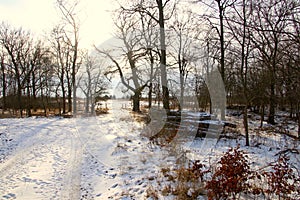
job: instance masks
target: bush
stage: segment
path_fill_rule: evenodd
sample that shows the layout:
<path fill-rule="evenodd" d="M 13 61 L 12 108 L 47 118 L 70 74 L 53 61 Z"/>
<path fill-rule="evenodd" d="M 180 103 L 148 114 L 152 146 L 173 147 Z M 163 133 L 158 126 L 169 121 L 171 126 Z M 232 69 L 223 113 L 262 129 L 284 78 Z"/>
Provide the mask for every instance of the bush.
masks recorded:
<path fill-rule="evenodd" d="M 298 198 L 299 196 L 299 178 L 296 174 L 292 168 L 289 163 L 289 158 L 285 155 L 280 155 L 276 163 L 272 164 L 272 171 L 263 173 L 267 177 L 268 188 L 265 192 L 271 196 L 275 195 L 278 196 L 278 199 L 284 199 L 288 200 L 297 199 L 297 197 L 293 198 L 292 195 L 293 194 L 297 195 L 298 192 Z"/>
<path fill-rule="evenodd" d="M 190 162 L 188 167 L 181 167 L 177 169 L 173 170 L 167 169 L 162 169 L 163 176 L 168 179 L 166 180 L 170 182 L 170 183 L 165 186 L 162 191 L 163 196 L 172 195 L 176 196 L 176 199 L 184 199 L 189 200 L 196 199 L 200 195 L 205 195 L 204 181 L 204 177 L 208 172 L 209 171 L 205 170 L 205 166 L 198 160 L 197 160 L 193 162 Z"/>
<path fill-rule="evenodd" d="M 208 199 L 236 199 L 238 194 L 245 192 L 249 190 L 248 178 L 251 173 L 249 164 L 247 160 L 247 155 L 237 147 L 233 149 L 232 148 L 222 156 L 220 161 L 218 163 L 219 166 L 217 167 L 215 172 L 212 176 L 211 180 L 207 181 L 206 187 L 208 194 Z"/>

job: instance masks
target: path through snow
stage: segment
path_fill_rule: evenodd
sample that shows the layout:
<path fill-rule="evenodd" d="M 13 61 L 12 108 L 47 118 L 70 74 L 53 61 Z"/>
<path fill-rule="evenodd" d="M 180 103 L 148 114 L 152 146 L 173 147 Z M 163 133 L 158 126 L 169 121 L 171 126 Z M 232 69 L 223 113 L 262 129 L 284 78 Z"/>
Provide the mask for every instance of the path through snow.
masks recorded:
<path fill-rule="evenodd" d="M 151 144 L 148 139 L 141 136 L 142 132 L 150 127 L 157 132 L 162 126 L 151 127 L 135 121 L 128 110 L 121 107 L 130 108 L 129 101 L 112 100 L 108 102 L 109 114 L 92 117 L 79 117 L 70 119 L 60 118 L 34 118 L 12 119 L 0 119 L 0 200 L 12 199 L 29 200 L 46 200 L 51 199 L 55 200 L 116 199 L 128 200 L 133 199 L 147 199 L 147 190 L 152 188 L 161 189 L 166 183 L 157 181 L 157 177 L 162 168 L 173 167 L 180 157 L 178 153 L 185 152 L 186 158 L 193 160 L 198 159 L 208 166 L 217 162 L 221 155 L 230 148 L 241 144 L 241 148 L 247 152 L 253 168 L 260 168 L 275 160 L 277 153 L 286 148 L 291 148 L 300 151 L 299 142 L 290 139 L 280 134 L 260 132 L 260 135 L 251 135 L 251 143 L 255 146 L 245 147 L 245 140 L 242 136 L 234 140 L 220 139 L 217 143 L 212 139 L 197 140 L 193 137 L 187 137 L 183 134 L 178 134 L 181 143 L 172 142 L 172 147 L 159 147 Z M 299 170 L 300 154 L 291 154 L 291 163 Z M 190 127 L 190 124 L 182 123 L 181 127 Z M 165 199 L 175 199 L 171 196 L 165 197 L 159 196 Z M 156 119 L 154 115 L 150 119 Z"/>
<path fill-rule="evenodd" d="M 144 125 L 133 120 L 129 111 L 121 108 L 129 101 L 110 101 L 108 106 L 111 110 L 109 114 L 93 117 L 79 117 L 71 119 L 57 118 L 35 118 L 13 119 L 1 119 L 1 127 L 0 132 L 7 137 L 6 142 L 2 142 L 1 151 L 3 159 L 0 163 L 0 199 L 107 199 L 111 198 L 115 199 L 122 196 L 144 196 L 149 181 L 142 178 L 144 173 L 153 175 L 158 169 L 156 163 L 152 164 L 151 157 L 156 157 L 155 149 L 150 148 L 147 141 L 139 136 Z M 122 194 L 125 190 L 127 194 Z"/>

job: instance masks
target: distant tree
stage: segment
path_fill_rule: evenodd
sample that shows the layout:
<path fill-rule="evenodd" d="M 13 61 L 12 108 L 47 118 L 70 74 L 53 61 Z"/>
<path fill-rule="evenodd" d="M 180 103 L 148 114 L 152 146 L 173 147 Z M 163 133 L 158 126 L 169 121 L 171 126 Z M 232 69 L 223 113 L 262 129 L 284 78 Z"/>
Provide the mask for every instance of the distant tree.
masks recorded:
<path fill-rule="evenodd" d="M 70 46 L 67 45 L 65 41 L 63 28 L 59 26 L 56 26 L 52 31 L 50 40 L 51 42 L 52 50 L 55 66 L 55 72 L 59 82 L 56 89 L 56 96 L 59 97 L 61 92 L 62 104 L 62 113 L 66 113 L 67 110 L 66 105 L 67 92 L 66 85 L 66 80 L 70 80 L 70 77 L 65 77 L 68 75 L 66 71 L 69 69 L 67 65 L 71 66 L 69 61 L 70 57 Z"/>
<path fill-rule="evenodd" d="M 178 66 L 179 78 L 180 91 L 179 104 L 180 111 L 184 106 L 184 96 L 186 84 L 187 78 L 188 80 L 188 75 L 194 71 L 192 64 L 194 62 L 198 59 L 199 55 L 199 51 L 198 51 L 196 42 L 197 38 L 200 34 L 201 30 L 196 22 L 196 18 L 190 10 L 185 11 L 178 9 L 174 13 L 174 20 L 171 27 L 175 34 L 171 36 L 170 52 L 170 56 L 174 59 L 177 66 Z"/>
<path fill-rule="evenodd" d="M 166 32 L 165 27 L 166 21 L 171 18 L 175 9 L 177 2 L 170 3 L 172 0 L 165 0 L 167 1 L 159 0 L 152 1 L 146 0 L 140 1 L 134 1 L 128 8 L 124 6 L 121 8 L 125 11 L 131 13 L 141 13 L 147 15 L 153 19 L 157 23 L 159 30 L 159 38 L 160 60 L 160 72 L 161 78 L 162 96 L 163 106 L 165 110 L 169 113 L 170 108 L 169 95 L 168 80 L 167 75 L 167 58 Z"/>
<path fill-rule="evenodd" d="M 107 75 L 113 73 L 118 73 L 120 77 L 122 84 L 129 90 L 133 93 L 132 99 L 133 101 L 133 112 L 140 112 L 140 100 L 142 92 L 147 85 L 150 80 L 143 80 L 141 66 L 142 68 L 141 60 L 146 54 L 145 48 L 141 47 L 140 42 L 142 38 L 138 31 L 134 31 L 139 28 L 138 26 L 139 18 L 136 17 L 136 15 L 129 14 L 121 10 L 117 15 L 117 19 L 115 24 L 118 31 L 116 36 L 122 44 L 118 48 L 114 49 L 102 49 L 96 48 L 97 52 L 109 59 L 113 63 L 110 67 L 106 73 Z M 116 54 L 117 51 L 120 54 Z M 128 70 L 125 69 L 128 67 Z"/>
<path fill-rule="evenodd" d="M 6 61 L 4 49 L 2 49 L 0 53 L 0 57 L 1 73 L 1 84 L 2 92 L 1 90 L 2 96 L 2 111 L 3 113 L 6 109 L 6 99 L 7 91 L 6 93 L 7 86 L 7 82 L 6 77 L 7 69 L 6 69 L 7 67 L 5 61 Z"/>
<path fill-rule="evenodd" d="M 199 46 L 198 50 L 200 57 L 197 63 L 199 66 L 196 67 L 195 78 L 195 92 L 198 100 L 199 108 L 206 110 L 208 104 L 209 106 L 209 110 L 210 114 L 216 114 L 213 108 L 213 95 L 217 98 L 215 100 L 222 100 L 226 96 L 222 90 L 215 92 L 219 94 L 213 94 L 213 92 L 218 87 L 214 87 L 214 81 L 210 78 L 219 70 L 215 67 L 218 65 L 219 51 L 216 47 L 218 43 L 214 38 L 216 37 L 216 33 L 209 24 L 205 33 Z M 220 105 L 220 101 L 219 103 L 216 105 Z M 223 107 L 223 102 L 221 102 L 221 103 Z M 219 80 L 214 80 L 217 81 Z"/>
<path fill-rule="evenodd" d="M 226 86 L 226 84 L 227 78 L 225 73 L 226 71 L 225 63 L 226 53 L 226 47 L 228 43 L 225 38 L 226 32 L 225 33 L 226 27 L 226 15 L 229 9 L 231 9 L 234 4 L 235 4 L 236 0 L 212 0 L 210 1 L 198 0 L 195 2 L 198 2 L 205 6 L 208 10 L 208 11 L 201 16 L 202 18 L 206 19 L 211 27 L 215 30 L 216 30 L 218 38 L 218 42 L 219 55 L 217 59 L 218 59 L 219 63 L 219 71 L 221 75 L 223 81 Z M 224 120 L 225 118 L 225 105 L 221 105 L 221 119 Z"/>
<path fill-rule="evenodd" d="M 12 65 L 8 65 L 13 74 L 17 87 L 16 86 L 17 92 L 16 91 L 17 101 L 17 107 L 19 111 L 21 117 L 23 116 L 24 104 L 22 97 L 22 92 L 26 85 L 27 81 L 30 76 L 32 69 L 29 62 L 29 56 L 31 49 L 32 41 L 30 33 L 20 28 L 19 29 L 13 28 L 7 24 L 2 23 L 0 29 L 1 27 L 0 36 L 0 43 L 5 50 L 9 57 L 11 64 Z M 27 92 L 30 96 L 29 91 Z"/>
<path fill-rule="evenodd" d="M 243 113 L 243 119 L 244 127 L 246 138 L 246 146 L 249 146 L 249 141 L 248 118 L 248 107 L 253 97 L 250 96 L 248 83 L 249 79 L 249 59 L 251 48 L 251 41 L 250 37 L 251 37 L 249 25 L 252 22 L 248 22 L 251 20 L 251 14 L 249 5 L 250 1 L 245 0 L 241 0 L 234 5 L 233 6 L 235 12 L 227 19 L 228 26 L 230 30 L 230 34 L 232 35 L 236 45 L 232 45 L 232 54 L 236 64 L 238 69 L 238 82 L 237 89 L 242 91 L 242 98 L 241 102 L 244 106 Z"/>
<path fill-rule="evenodd" d="M 299 81 L 300 73 L 300 36 L 299 38 L 300 32 L 300 3 L 297 1 L 292 1 L 295 5 L 294 11 L 290 13 L 292 14 L 290 21 L 291 21 L 291 27 L 290 31 L 288 35 L 289 41 L 289 48 L 285 48 L 285 54 L 287 57 L 287 69 L 282 71 L 287 74 L 286 81 L 285 85 L 287 86 L 287 98 L 289 98 L 291 118 L 294 112 L 298 120 L 298 137 L 300 140 L 300 79 Z"/>
<path fill-rule="evenodd" d="M 79 1 L 75 1 L 71 2 L 67 0 L 57 0 L 56 2 L 59 9 L 62 15 L 62 17 L 64 25 L 63 30 L 64 28 L 64 36 L 68 45 L 70 46 L 70 71 L 66 71 L 67 73 L 71 73 L 70 75 L 71 79 L 68 83 L 68 102 L 69 109 L 68 107 L 69 112 L 72 112 L 72 104 L 73 106 L 73 115 L 76 115 L 76 88 L 77 90 L 76 81 L 76 75 L 79 69 L 80 65 L 80 61 L 78 60 L 79 56 L 79 35 L 80 25 L 78 17 L 77 19 L 78 10 L 77 12 Z M 72 95 L 73 97 L 73 102 L 72 99 Z"/>
<path fill-rule="evenodd" d="M 38 68 L 37 67 L 35 83 L 36 81 L 36 90 L 41 100 L 41 103 L 36 107 L 42 108 L 44 109 L 45 115 L 46 117 L 47 113 L 47 110 L 51 107 L 56 107 L 50 104 L 51 96 L 52 98 L 55 93 L 55 89 L 56 85 L 55 79 L 56 81 L 55 67 L 54 69 L 55 64 L 52 53 L 50 49 L 50 47 L 44 47 L 42 52 L 43 52 L 40 56 L 40 60 L 38 63 L 39 67 Z"/>
<path fill-rule="evenodd" d="M 99 61 L 95 56 L 88 55 L 88 52 L 86 52 L 83 59 L 83 64 L 84 68 L 80 71 L 80 74 L 78 82 L 79 87 L 84 94 L 86 99 L 85 112 L 93 114 L 94 110 L 95 98 L 103 95 L 107 92 L 108 84 L 105 77 L 104 76 L 104 70 L 103 68 L 104 62 Z"/>
<path fill-rule="evenodd" d="M 35 40 L 29 32 L 24 30 L 21 28 L 15 28 L 3 23 L 1 25 L 0 43 L 1 49 L 1 74 L 3 89 L 2 91 L 5 103 L 5 107 L 9 108 L 18 109 L 21 117 L 24 115 L 23 111 L 26 110 L 26 115 L 31 116 L 32 109 L 36 110 L 40 105 L 40 101 L 38 100 L 38 96 L 43 96 L 41 92 L 44 86 L 42 80 L 44 80 L 46 75 L 48 80 L 52 79 L 52 76 L 46 72 L 51 64 L 50 63 L 50 55 L 49 50 L 41 40 Z"/>
<path fill-rule="evenodd" d="M 253 17 L 257 20 L 253 20 L 251 26 L 252 41 L 257 51 L 257 58 L 259 58 L 263 66 L 265 66 L 269 73 L 268 82 L 269 80 L 269 111 L 268 122 L 271 124 L 275 124 L 275 109 L 277 105 L 276 83 L 278 71 L 279 68 L 282 67 L 284 55 L 283 54 L 285 46 L 286 36 L 287 31 L 288 33 L 289 22 L 297 4 L 295 4 L 293 0 L 276 0 L 274 1 L 256 1 L 251 4 L 253 11 Z"/>

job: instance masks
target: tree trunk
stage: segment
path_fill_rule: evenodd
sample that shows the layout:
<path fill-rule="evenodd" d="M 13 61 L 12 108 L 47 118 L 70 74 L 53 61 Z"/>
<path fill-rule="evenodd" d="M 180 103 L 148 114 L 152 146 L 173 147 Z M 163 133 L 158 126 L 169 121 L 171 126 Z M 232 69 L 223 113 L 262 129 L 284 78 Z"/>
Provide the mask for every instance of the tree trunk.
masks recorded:
<path fill-rule="evenodd" d="M 150 109 L 152 106 L 152 95 L 153 85 L 152 80 L 149 85 L 148 101 L 148 108 Z"/>
<path fill-rule="evenodd" d="M 73 100 L 71 110 L 72 112 L 72 106 L 73 108 L 73 116 L 76 116 L 77 112 L 77 100 L 76 87 L 77 89 L 76 82 L 76 69 L 77 53 L 77 49 L 78 45 L 77 42 L 77 38 L 75 34 L 75 43 L 74 58 L 72 62 L 73 62 L 72 65 L 72 83 L 73 89 L 72 87 L 73 91 L 72 90 L 73 94 Z"/>
<path fill-rule="evenodd" d="M 184 106 L 183 103 L 184 105 L 184 76 L 181 72 L 180 77 L 180 95 L 179 110 L 182 110 Z"/>
<path fill-rule="evenodd" d="M 18 84 L 17 88 L 18 86 L 17 92 L 18 108 L 20 113 L 20 117 L 23 117 L 23 113 L 22 110 L 23 112 L 22 97 L 22 92 L 20 80 L 20 78 L 17 74 L 17 83 L 18 81 L 17 85 Z"/>
<path fill-rule="evenodd" d="M 246 103 L 244 109 L 244 113 L 243 120 L 245 133 L 246 139 L 246 146 L 249 146 L 249 137 L 248 122 L 248 113 L 247 106 L 248 108 L 248 103 Z"/>
<path fill-rule="evenodd" d="M 72 85 L 72 84 L 71 80 L 72 81 L 69 76 L 68 71 L 67 73 L 67 90 L 68 106 L 68 112 L 72 112 L 72 101 L 73 103 L 72 98 L 72 88 L 73 90 Z"/>
<path fill-rule="evenodd" d="M 30 80 L 28 77 L 27 81 L 27 85 L 28 83 L 27 88 L 27 103 L 26 107 L 27 111 L 27 116 L 30 117 L 32 116 L 31 111 L 32 103 L 31 105 L 32 101 L 31 103 L 30 87 Z"/>
<path fill-rule="evenodd" d="M 265 107 L 264 102 L 261 106 L 261 117 L 260 128 L 262 128 L 264 119 L 265 111 Z"/>
<path fill-rule="evenodd" d="M 6 109 L 6 75 L 5 70 L 4 61 L 5 60 L 1 59 L 1 64 L 2 80 L 2 91 L 3 103 L 2 101 L 3 105 L 1 106 L 3 106 L 2 113 L 3 111 L 3 114 Z"/>
<path fill-rule="evenodd" d="M 212 102 L 210 96 L 209 99 L 209 113 L 212 114 L 213 114 L 212 106 Z"/>
<path fill-rule="evenodd" d="M 135 112 L 140 112 L 140 95 L 141 93 L 139 89 L 137 89 L 136 91 L 135 89 L 134 95 L 132 97 L 133 103 L 133 107 L 132 111 Z"/>
<path fill-rule="evenodd" d="M 225 48 L 224 31 L 224 11 L 225 9 L 222 4 L 220 0 L 218 0 L 219 13 L 220 27 L 220 48 L 221 54 L 220 65 L 220 71 L 224 86 L 225 86 Z M 225 109 L 226 105 L 221 105 L 221 120 L 225 120 Z M 226 87 L 225 88 L 226 90 Z"/>
<path fill-rule="evenodd" d="M 70 87 L 68 90 L 68 112 L 72 112 L 72 90 Z"/>
<path fill-rule="evenodd" d="M 77 112 L 77 101 L 76 86 L 75 76 L 74 74 L 74 79 L 72 76 L 72 81 L 75 81 L 71 84 L 73 84 L 73 92 L 72 90 L 73 94 L 73 99 L 71 109 L 72 112 L 73 110 L 73 116 L 76 116 Z M 72 75 L 73 77 L 73 72 Z"/>
<path fill-rule="evenodd" d="M 274 85 L 272 80 L 271 84 L 270 93 L 270 97 L 269 102 L 270 100 L 269 110 L 268 123 L 274 125 L 275 123 L 275 108 L 276 104 L 275 99 L 276 98 L 275 95 L 275 83 Z"/>
<path fill-rule="evenodd" d="M 85 111 L 86 114 L 89 113 L 89 107 L 90 101 L 90 97 L 89 96 L 91 95 L 87 95 L 86 98 Z"/>
<path fill-rule="evenodd" d="M 65 114 L 66 112 L 66 92 L 63 85 L 62 88 L 62 106 L 63 110 L 62 113 Z"/>
<path fill-rule="evenodd" d="M 95 101 L 92 95 L 90 96 L 91 106 L 91 114 L 93 115 L 95 111 Z"/>
<path fill-rule="evenodd" d="M 153 80 L 154 76 L 153 78 L 154 68 L 154 59 L 151 49 L 149 53 L 150 59 L 150 67 L 151 65 L 150 72 L 150 81 L 149 86 L 148 101 L 148 108 L 150 109 L 152 106 L 152 100 L 153 84 Z"/>
<path fill-rule="evenodd" d="M 41 94 L 41 100 L 44 112 L 44 116 L 47 117 L 47 107 L 46 105 L 47 99 L 45 103 L 45 100 L 44 91 L 43 87 L 41 87 L 41 91 L 40 96 Z M 47 98 L 47 93 L 46 95 L 46 100 Z"/>
<path fill-rule="evenodd" d="M 166 50 L 165 37 L 164 18 L 164 14 L 163 9 L 164 9 L 162 0 L 157 0 L 158 7 L 159 11 L 159 17 L 160 35 L 160 42 L 161 56 L 160 63 L 161 75 L 162 93 L 163 106 L 165 110 L 166 110 L 168 114 L 170 109 L 169 102 L 169 92 L 167 79 L 166 62 Z"/>
<path fill-rule="evenodd" d="M 36 106 L 37 102 L 36 93 L 37 92 L 36 87 L 36 79 L 34 71 L 32 73 L 32 82 L 31 80 L 32 84 L 32 90 L 33 104 L 34 111 L 36 111 L 36 110 L 37 104 Z"/>

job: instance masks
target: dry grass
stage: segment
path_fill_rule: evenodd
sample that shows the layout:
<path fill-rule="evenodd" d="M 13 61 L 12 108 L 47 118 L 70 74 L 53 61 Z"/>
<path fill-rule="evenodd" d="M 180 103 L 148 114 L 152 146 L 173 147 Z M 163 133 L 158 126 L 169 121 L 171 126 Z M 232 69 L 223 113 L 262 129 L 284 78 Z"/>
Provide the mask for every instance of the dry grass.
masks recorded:
<path fill-rule="evenodd" d="M 143 112 L 139 112 L 139 113 L 131 111 L 132 112 L 130 112 L 134 120 L 140 123 L 143 123 L 148 124 L 150 121 L 151 120 L 149 114 L 148 116 L 147 112 L 141 111 Z"/>
<path fill-rule="evenodd" d="M 109 113 L 109 109 L 107 108 L 100 108 L 96 109 L 95 113 L 96 111 L 96 115 L 107 114 Z"/>
<path fill-rule="evenodd" d="M 183 200 L 181 199 L 192 200 L 197 199 L 201 195 L 206 195 L 205 185 L 200 175 L 201 169 L 195 169 L 194 166 L 196 165 L 192 165 L 187 168 L 181 167 L 177 169 L 163 168 L 161 169 L 160 178 L 156 180 L 157 184 L 161 187 L 154 188 L 150 186 L 147 191 L 147 196 L 156 199 L 161 195 L 164 196 L 174 196 L 174 199 Z"/>

